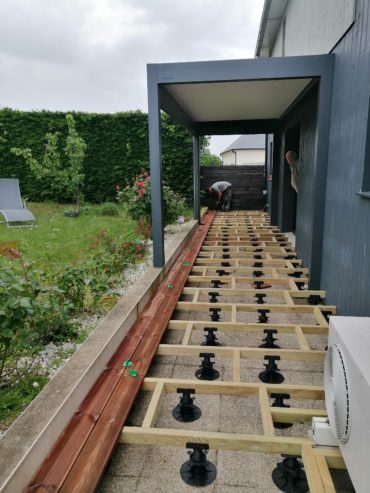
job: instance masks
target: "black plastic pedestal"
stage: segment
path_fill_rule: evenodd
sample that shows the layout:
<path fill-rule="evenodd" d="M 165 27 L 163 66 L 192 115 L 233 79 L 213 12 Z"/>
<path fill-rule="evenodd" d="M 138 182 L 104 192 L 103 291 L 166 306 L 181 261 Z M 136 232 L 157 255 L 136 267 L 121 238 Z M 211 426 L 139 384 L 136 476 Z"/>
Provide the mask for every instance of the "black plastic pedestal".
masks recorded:
<path fill-rule="evenodd" d="M 282 462 L 278 463 L 276 468 L 272 471 L 272 478 L 275 485 L 282 491 L 289 493 L 307 493 L 309 490 L 305 472 L 302 468 L 302 464 L 298 461 L 296 457 L 290 456 L 292 457 L 286 457 Z"/>
<path fill-rule="evenodd" d="M 183 481 L 190 486 L 197 487 L 204 487 L 211 484 L 216 479 L 217 473 L 216 466 L 206 459 L 206 454 L 209 448 L 208 444 L 191 443 L 187 443 L 186 448 L 194 449 L 191 451 L 187 451 L 191 458 L 181 466 L 180 475 Z"/>

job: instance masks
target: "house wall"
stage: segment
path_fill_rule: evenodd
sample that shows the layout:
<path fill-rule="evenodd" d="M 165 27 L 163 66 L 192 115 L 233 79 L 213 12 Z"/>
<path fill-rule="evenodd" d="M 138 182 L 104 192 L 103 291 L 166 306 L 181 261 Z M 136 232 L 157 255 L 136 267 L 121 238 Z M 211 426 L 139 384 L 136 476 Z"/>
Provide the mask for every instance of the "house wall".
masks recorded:
<path fill-rule="evenodd" d="M 365 160 L 366 137 L 369 124 L 370 54 L 370 8 L 368 0 L 357 0 L 356 20 L 352 28 L 335 49 L 335 60 L 330 127 L 327 183 L 326 192 L 325 222 L 323 254 L 322 287 L 328 290 L 328 303 L 335 302 L 338 306 L 341 314 L 364 316 L 370 316 L 370 199 L 360 197 L 357 193 L 361 188 L 364 166 L 370 166 Z"/>
<path fill-rule="evenodd" d="M 366 0 L 356 0 L 356 18 L 354 24 L 333 50 L 335 55 L 329 135 L 328 164 L 325 199 L 321 281 L 321 288 L 327 290 L 327 302 L 338 306 L 339 313 L 343 315 L 370 316 L 370 199 L 362 197 L 357 193 L 361 188 L 365 166 L 370 166 L 365 160 L 365 147 L 370 145 L 369 118 L 370 70 L 370 2 Z M 309 258 L 306 241 L 315 226 L 312 222 L 312 215 L 310 198 L 313 192 L 310 177 L 313 162 L 308 156 L 313 156 L 315 120 L 314 114 L 306 114 L 301 120 L 301 135 L 300 160 L 301 168 L 297 218 L 297 248 L 306 265 Z M 327 0 L 322 4 L 335 6 L 335 12 L 328 10 L 324 17 L 317 0 L 307 2 L 290 2 L 286 19 L 286 33 L 296 31 L 298 26 L 304 26 L 300 31 L 300 40 L 306 39 L 310 24 L 315 22 L 322 26 L 329 26 L 329 30 L 340 21 L 342 4 L 347 2 Z M 298 18 L 289 13 L 289 8 L 297 8 L 298 3 L 303 8 L 309 8 L 311 13 L 307 12 L 305 22 L 298 23 Z M 303 55 L 309 54 L 313 51 L 300 42 L 295 49 L 287 49 L 286 55 L 298 54 Z M 280 156 L 282 160 L 284 149 L 284 133 L 283 131 Z M 280 182 L 279 195 L 279 203 L 283 192 Z M 321 46 L 325 46 L 323 34 Z M 313 36 L 311 42 L 317 44 Z M 293 122 L 285 122 L 285 126 Z M 279 218 L 281 223 L 282 217 L 280 213 Z"/>
<path fill-rule="evenodd" d="M 285 27 L 283 21 L 280 27 L 271 56 L 275 57 L 284 56 L 323 54 L 329 53 L 351 25 L 355 16 L 355 12 L 356 0 L 317 0 L 301 1 L 293 0 L 288 3 L 285 15 Z"/>
<path fill-rule="evenodd" d="M 231 151 L 228 151 L 222 154 L 223 165 L 250 165 L 250 164 L 254 165 L 259 164 L 263 165 L 265 161 L 265 153 L 264 149 L 243 149 L 241 150 L 236 150 L 236 159 L 235 157 L 235 153 Z"/>

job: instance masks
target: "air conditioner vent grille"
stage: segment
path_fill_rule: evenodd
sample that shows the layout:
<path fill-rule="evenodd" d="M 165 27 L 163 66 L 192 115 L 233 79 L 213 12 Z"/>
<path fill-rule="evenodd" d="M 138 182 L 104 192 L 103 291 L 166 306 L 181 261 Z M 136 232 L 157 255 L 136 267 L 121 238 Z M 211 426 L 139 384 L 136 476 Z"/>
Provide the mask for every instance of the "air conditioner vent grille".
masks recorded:
<path fill-rule="evenodd" d="M 346 443 L 350 434 L 350 394 L 348 373 L 343 355 L 343 352 L 337 344 L 333 344 L 328 347 L 327 362 L 327 370 L 325 374 L 326 406 L 328 411 L 329 421 L 332 426 L 335 435 L 342 443 Z"/>

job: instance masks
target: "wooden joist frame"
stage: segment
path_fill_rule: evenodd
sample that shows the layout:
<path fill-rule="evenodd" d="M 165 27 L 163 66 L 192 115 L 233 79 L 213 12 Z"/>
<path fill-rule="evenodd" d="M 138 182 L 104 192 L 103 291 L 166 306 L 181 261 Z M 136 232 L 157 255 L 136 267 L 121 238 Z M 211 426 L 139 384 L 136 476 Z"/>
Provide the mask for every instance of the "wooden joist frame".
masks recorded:
<path fill-rule="evenodd" d="M 295 256 L 295 251 L 285 236 L 269 225 L 268 214 L 256 211 L 252 212 L 210 213 L 180 256 L 108 365 L 37 473 L 27 491 L 59 491 L 67 493 L 95 490 L 118 437 L 120 442 L 164 446 L 185 446 L 187 442 L 208 443 L 210 448 L 222 450 L 293 454 L 302 456 L 312 493 L 333 493 L 334 489 L 328 468 L 344 468 L 339 448 L 316 447 L 310 436 L 279 436 L 275 433 L 274 422 L 309 424 L 314 416 L 326 417 L 326 411 L 321 408 L 325 390 L 322 386 L 304 385 L 250 383 L 241 381 L 244 359 L 264 360 L 265 355 L 279 355 L 283 361 L 299 361 L 311 368 L 314 362 L 322 362 L 326 351 L 311 349 L 307 335 L 326 335 L 328 328 L 327 315 L 336 312 L 333 306 L 295 304 L 295 300 L 304 300 L 313 294 L 325 300 L 325 291 L 299 291 L 308 282 L 308 271 Z M 199 394 L 230 396 L 255 399 L 259 407 L 263 431 L 258 434 L 232 433 L 162 428 L 157 428 L 156 423 L 162 400 L 166 394 L 185 387 L 194 389 Z M 208 349 L 218 358 L 229 358 L 232 362 L 231 377 L 226 381 L 206 381 L 191 379 L 145 378 L 154 355 L 197 357 Z M 270 327 L 295 338 L 298 347 L 294 349 L 273 349 L 239 346 L 208 347 L 191 344 L 192 332 L 211 326 L 227 332 L 261 332 Z M 270 314 L 312 315 L 312 323 L 243 323 L 237 320 L 240 313 L 257 313 L 261 310 L 269 310 Z M 221 297 L 241 297 L 265 294 L 269 297 L 282 297 L 283 304 L 227 302 L 210 303 L 199 301 L 212 290 L 217 290 Z M 141 427 L 124 426 L 130 410 L 140 389 L 153 392 Z M 217 307 L 230 316 L 230 321 L 207 322 L 203 320 L 175 320 L 175 314 L 187 312 L 193 317 Z M 321 401 L 317 406 L 288 408 L 272 406 L 270 400 L 273 393 L 287 393 L 292 400 Z M 183 331 L 182 344 L 159 344 L 166 329 Z M 276 290 L 237 289 L 239 285 L 256 281 L 269 282 Z M 230 253 L 232 267 L 222 266 L 221 253 L 226 247 Z M 215 279 L 221 280 L 223 287 L 213 289 L 205 286 Z M 219 267 L 230 275 L 209 275 Z M 245 266 L 256 261 L 264 263 L 263 268 Z M 181 296 L 192 296 L 192 302 L 179 301 Z M 253 275 L 258 268 L 263 275 Z"/>
<path fill-rule="evenodd" d="M 284 334 L 289 334 L 297 341 L 298 349 L 273 349 L 250 347 L 213 346 L 208 349 L 217 358 L 229 358 L 232 362 L 232 379 L 227 381 L 207 381 L 182 379 L 146 378 L 141 389 L 153 393 L 141 427 L 124 426 L 120 442 L 148 445 L 185 447 L 187 442 L 206 443 L 213 449 L 225 450 L 291 454 L 302 456 L 311 493 L 331 493 L 335 491 L 328 468 L 345 468 L 343 461 L 338 447 L 316 447 L 310 436 L 276 436 L 273 422 L 310 424 L 314 416 L 327 417 L 327 412 L 321 408 L 325 390 L 321 386 L 253 383 L 241 382 L 241 364 L 244 359 L 263 360 L 266 354 L 280 356 L 282 361 L 323 362 L 326 351 L 311 349 L 307 335 L 326 335 L 328 330 L 327 316 L 336 313 L 336 306 L 302 304 L 310 301 L 323 303 L 326 295 L 322 290 L 300 290 L 308 281 L 308 269 L 303 267 L 287 237 L 268 224 L 268 216 L 263 213 L 242 213 L 217 214 L 200 250 L 182 294 L 192 301 L 179 301 L 176 305 L 177 312 L 192 314 L 193 320 L 170 320 L 166 330 L 183 331 L 182 344 L 159 344 L 156 355 L 161 356 L 178 356 L 199 357 L 206 347 L 190 343 L 194 331 L 200 331 L 211 326 L 226 332 L 262 332 L 267 328 L 273 328 Z M 236 396 L 256 399 L 259 405 L 263 434 L 230 433 L 161 428 L 154 427 L 161 401 L 165 394 L 185 387 L 194 389 L 197 394 L 216 394 L 222 396 Z M 262 309 L 274 313 L 290 315 L 312 315 L 313 323 L 244 323 L 236 321 L 239 313 L 257 313 Z M 289 408 L 272 406 L 270 400 L 273 393 L 288 393 L 291 399 L 300 400 L 321 401 L 317 408 Z M 196 314 L 208 311 L 219 307 L 231 320 L 213 322 L 196 319 Z M 272 300 L 278 298 L 283 303 L 243 303 L 238 300 L 248 297 L 256 297 L 261 294 Z M 213 292 L 218 292 L 217 304 L 200 300 Z M 268 289 L 253 289 L 255 281 L 262 281 L 273 286 Z M 209 287 L 216 280 L 221 281 L 220 287 Z M 252 283 L 252 289 L 245 289 L 245 283 Z M 220 268 L 228 275 L 217 275 Z M 255 270 L 261 271 L 256 277 Z M 234 297 L 239 301 L 230 302 Z"/>
<path fill-rule="evenodd" d="M 153 393 L 141 427 L 124 426 L 119 441 L 125 443 L 145 445 L 185 447 L 187 442 L 200 443 L 207 443 L 212 449 L 234 451 L 269 453 L 278 453 L 302 456 L 310 490 L 314 493 L 333 493 L 335 490 L 328 467 L 339 469 L 345 468 L 339 449 L 335 447 L 315 447 L 313 440 L 308 437 L 288 436 L 275 436 L 274 422 L 299 423 L 310 422 L 313 416 L 326 417 L 326 411 L 319 408 L 310 409 L 306 408 L 282 408 L 270 406 L 269 397 L 275 392 L 289 393 L 291 398 L 298 399 L 321 400 L 325 397 L 323 387 L 288 385 L 244 384 L 240 383 L 192 381 L 179 379 L 151 378 L 145 378 L 142 389 Z M 256 435 L 248 434 L 205 431 L 191 431 L 182 429 L 158 428 L 154 427 L 161 399 L 165 393 L 174 392 L 179 388 L 190 387 L 194 389 L 197 394 L 216 394 L 226 396 L 235 396 L 258 399 L 263 428 L 263 434 Z"/>

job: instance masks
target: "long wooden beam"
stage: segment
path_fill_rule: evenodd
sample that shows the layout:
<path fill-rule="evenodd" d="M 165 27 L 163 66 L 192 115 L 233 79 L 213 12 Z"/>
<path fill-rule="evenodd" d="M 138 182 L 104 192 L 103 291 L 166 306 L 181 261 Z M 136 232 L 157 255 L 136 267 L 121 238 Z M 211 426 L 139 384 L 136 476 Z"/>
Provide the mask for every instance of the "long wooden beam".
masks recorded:
<path fill-rule="evenodd" d="M 307 361 L 311 362 L 315 361 L 320 362 L 324 361 L 326 355 L 326 351 L 312 350 L 307 351 L 294 349 L 275 349 L 238 347 L 225 347 L 214 346 L 206 348 L 208 352 L 214 353 L 215 357 L 232 359 L 235 351 L 240 351 L 240 357 L 246 359 L 264 359 L 265 355 L 273 355 L 280 356 L 282 360 L 295 361 Z M 166 355 L 181 356 L 196 357 L 205 352 L 205 346 L 195 345 L 190 345 L 160 344 L 157 353 L 159 355 Z"/>
<path fill-rule="evenodd" d="M 319 296 L 324 300 L 326 296 L 326 292 L 321 290 L 307 290 L 303 291 L 275 289 L 251 289 L 229 288 L 214 288 L 210 287 L 206 288 L 184 287 L 182 294 L 194 294 L 198 293 L 203 295 L 207 295 L 211 292 L 217 291 L 220 296 L 249 296 L 264 295 L 270 297 L 284 297 L 287 292 L 292 297 L 298 299 L 307 300 L 311 295 Z"/>
<path fill-rule="evenodd" d="M 228 277 L 230 276 L 208 275 L 195 275 L 191 274 L 188 279 L 188 283 L 211 283 L 215 279 L 219 280 L 226 285 L 234 282 L 237 284 L 243 284 L 248 283 L 252 284 L 256 281 L 262 280 L 263 282 L 271 284 L 281 285 L 285 284 L 291 286 L 293 282 L 296 290 L 297 288 L 292 278 L 288 277 L 274 277 L 264 276 L 263 279 L 250 276 L 236 276 Z M 304 284 L 308 282 L 308 277 L 303 276 L 295 280 Z"/>
<path fill-rule="evenodd" d="M 139 427 L 127 426 L 123 428 L 119 441 L 121 443 L 139 444 L 163 446 L 172 446 L 185 447 L 187 442 L 198 443 L 207 443 L 211 449 L 235 451 L 242 451 L 268 453 L 276 453 L 294 455 L 301 455 L 302 445 L 312 445 L 313 441 L 309 438 L 299 437 L 252 435 L 237 433 L 210 432 L 202 431 L 155 428 L 146 429 Z"/>
<path fill-rule="evenodd" d="M 220 330 L 227 332 L 262 332 L 267 328 L 272 327 L 271 324 L 260 323 L 220 322 L 215 322 L 192 320 L 171 320 L 168 325 L 167 329 L 178 330 L 187 330 L 191 325 L 191 330 L 203 330 L 211 325 Z M 324 325 L 308 324 L 303 324 L 298 327 L 305 334 L 310 335 L 327 334 L 328 330 L 328 324 Z M 277 332 L 297 335 L 297 324 L 275 324 L 274 322 L 273 328 L 279 330 Z"/>

